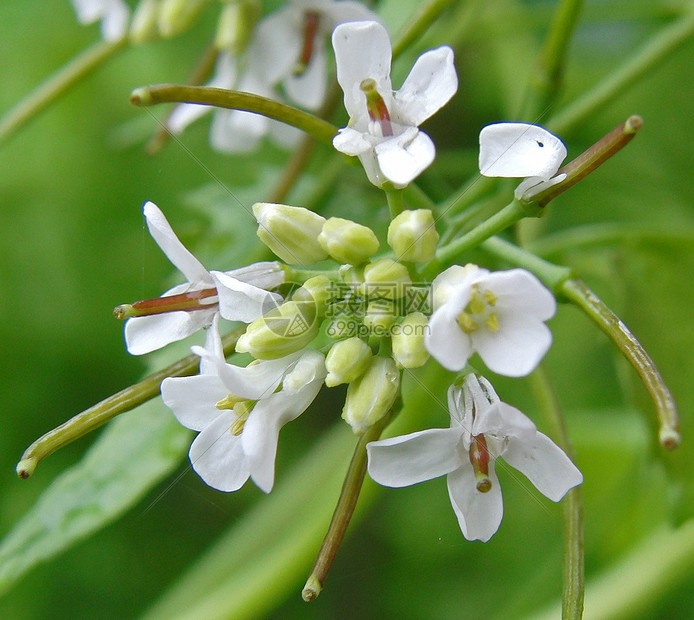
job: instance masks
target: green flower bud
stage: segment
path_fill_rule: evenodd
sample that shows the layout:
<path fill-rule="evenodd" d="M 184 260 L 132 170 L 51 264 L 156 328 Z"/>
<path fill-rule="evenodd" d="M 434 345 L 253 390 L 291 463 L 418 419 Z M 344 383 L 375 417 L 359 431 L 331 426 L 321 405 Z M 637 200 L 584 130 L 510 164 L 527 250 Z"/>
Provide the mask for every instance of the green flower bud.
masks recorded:
<path fill-rule="evenodd" d="M 324 224 L 318 240 L 323 249 L 337 262 L 357 265 L 366 261 L 378 251 L 379 243 L 375 234 L 370 228 L 346 219 L 331 217 Z"/>
<path fill-rule="evenodd" d="M 176 36 L 180 34 L 192 26 L 203 8 L 207 5 L 208 0 L 161 0 L 158 21 L 159 32 L 162 37 L 169 38 Z"/>
<path fill-rule="evenodd" d="M 372 357 L 372 352 L 369 346 L 359 338 L 353 337 L 334 343 L 326 357 L 325 364 L 328 372 L 325 382 L 326 386 L 333 387 L 345 383 L 351 383 L 361 376 L 366 371 Z"/>
<path fill-rule="evenodd" d="M 304 208 L 271 203 L 255 203 L 253 207 L 253 213 L 259 225 L 257 235 L 264 244 L 272 250 L 274 254 L 287 263 L 292 264 L 312 264 L 328 257 L 327 252 L 323 249 L 318 241 L 318 237 L 326 220 L 318 214 Z"/>
<path fill-rule="evenodd" d="M 327 305 L 331 300 L 335 291 L 335 286 L 331 280 L 325 276 L 319 275 L 308 279 L 304 284 L 293 293 L 292 298 L 293 301 L 306 303 L 311 302 L 315 304 L 317 316 L 322 316 L 325 312 Z"/>
<path fill-rule="evenodd" d="M 257 359 L 276 359 L 302 349 L 310 343 L 318 333 L 319 325 L 316 316 L 316 305 L 313 301 L 299 302 L 293 300 L 284 303 L 268 312 L 248 325 L 246 331 L 238 340 L 236 346 L 236 351 L 242 353 L 248 352 Z"/>
<path fill-rule="evenodd" d="M 364 279 L 363 273 L 364 271 L 362 267 L 356 267 L 348 264 L 344 264 L 339 267 L 338 272 L 340 278 L 345 284 L 357 286 L 363 283 Z"/>
<path fill-rule="evenodd" d="M 361 287 L 362 293 L 369 299 L 377 297 L 391 299 L 396 299 L 400 298 L 404 295 L 406 290 L 411 284 L 411 280 L 407 268 L 402 264 L 387 258 L 383 258 L 366 265 L 364 269 L 364 281 Z"/>
<path fill-rule="evenodd" d="M 354 382 L 350 383 L 347 392 L 345 405 L 342 414 L 342 418 L 349 423 L 355 433 L 361 434 L 385 416 L 393 405 L 399 393 L 400 383 L 400 372 L 392 358 L 379 356 L 375 356 L 371 360 L 368 368 L 364 374 Z"/>
<path fill-rule="evenodd" d="M 230 0 L 224 3 L 219 17 L 215 41 L 215 48 L 225 50 L 234 55 L 241 53 L 245 48 L 263 9 L 257 0 Z"/>
<path fill-rule="evenodd" d="M 386 334 L 397 318 L 396 304 L 393 300 L 385 299 L 376 299 L 369 302 L 366 309 L 366 313 L 363 319 L 363 323 L 377 335 L 386 335 Z"/>
<path fill-rule="evenodd" d="M 416 210 L 405 210 L 392 220 L 388 228 L 387 241 L 394 252 L 397 260 L 413 262 L 428 262 L 434 259 L 439 236 L 436 230 L 432 212 L 428 209 L 420 209 Z"/>
<path fill-rule="evenodd" d="M 391 332 L 392 354 L 398 365 L 403 368 L 418 368 L 425 364 L 430 356 L 424 345 L 424 337 L 428 323 L 428 319 L 422 312 L 416 312 L 407 315 L 402 322 L 392 327 Z"/>
<path fill-rule="evenodd" d="M 131 42 L 137 45 L 149 42 L 158 38 L 159 34 L 157 23 L 159 10 L 159 0 L 142 0 L 137 6 L 132 17 L 129 34 Z"/>

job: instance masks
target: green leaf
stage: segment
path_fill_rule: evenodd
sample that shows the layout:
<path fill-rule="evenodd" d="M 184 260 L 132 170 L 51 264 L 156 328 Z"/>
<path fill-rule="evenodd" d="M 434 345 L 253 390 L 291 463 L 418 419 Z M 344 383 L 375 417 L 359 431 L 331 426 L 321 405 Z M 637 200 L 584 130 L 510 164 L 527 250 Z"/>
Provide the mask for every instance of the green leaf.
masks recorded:
<path fill-rule="evenodd" d="M 0 593 L 6 591 L 25 573 L 38 564 L 51 558 L 115 519 L 144 496 L 150 488 L 170 472 L 180 461 L 190 441 L 189 432 L 178 425 L 174 417 L 156 400 L 147 404 L 111 423 L 81 461 L 57 478 L 43 494 L 34 506 L 5 538 L 0 546 Z"/>

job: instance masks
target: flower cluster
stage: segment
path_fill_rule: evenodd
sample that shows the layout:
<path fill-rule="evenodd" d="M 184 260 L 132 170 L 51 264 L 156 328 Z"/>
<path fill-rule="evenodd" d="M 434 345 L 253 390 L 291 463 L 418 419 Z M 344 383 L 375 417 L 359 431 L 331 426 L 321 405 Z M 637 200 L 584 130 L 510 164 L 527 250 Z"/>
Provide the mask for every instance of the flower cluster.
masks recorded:
<path fill-rule="evenodd" d="M 447 474 L 452 504 L 465 537 L 487 541 L 498 527 L 502 517 L 501 493 L 493 463 L 500 457 L 527 475 L 542 493 L 556 502 L 583 478 L 565 454 L 516 409 L 500 401 L 489 382 L 467 368 L 476 353 L 490 371 L 512 377 L 527 376 L 550 348 L 552 335 L 545 323 L 555 314 L 556 300 L 535 275 L 522 268 L 494 272 L 474 264 L 454 265 L 428 277 L 426 267 L 435 261 L 439 240 L 434 213 L 429 209 L 403 209 L 393 216 L 386 235 L 389 250 L 384 254 L 375 230 L 346 218 L 326 218 L 303 207 L 266 203 L 253 205 L 258 237 L 279 259 L 226 271 L 207 271 L 176 237 L 160 210 L 149 201 L 143 209 L 150 234 L 188 281 L 165 292 L 160 298 L 118 306 L 116 313 L 127 320 L 124 334 L 129 352 L 140 355 L 207 327 L 206 346 L 192 348 L 201 361 L 199 376 L 166 379 L 161 385 L 162 399 L 183 425 L 199 433 L 189 449 L 192 466 L 206 483 L 222 491 L 237 491 L 250 477 L 265 493 L 273 488 L 275 457 L 280 428 L 306 411 L 322 386 L 348 385 L 341 417 L 360 435 L 383 423 L 397 406 L 403 372 L 425 365 L 431 357 L 448 370 L 463 372 L 448 393 L 451 426 L 369 443 L 369 472 L 375 481 L 388 486 L 403 486 Z M 458 88 L 451 49 L 445 46 L 421 55 L 399 92 L 392 92 L 390 77 L 391 48 L 387 32 L 377 21 L 340 23 L 332 32 L 339 81 L 351 122 L 334 137 L 334 148 L 360 158 L 370 182 L 393 190 L 408 185 L 434 159 L 434 143 L 417 126 L 447 102 Z M 528 177 L 515 193 L 525 200 L 550 182 L 566 152 L 563 143 L 540 127 L 504 122 L 481 130 L 480 169 L 484 175 Z M 338 14 L 348 20 L 354 2 L 295 2 L 260 24 L 250 50 L 283 20 L 295 25 L 303 23 L 291 16 L 300 6 L 305 15 L 319 15 L 317 23 L 335 25 Z M 223 319 L 247 324 L 235 343 L 235 352 L 250 354 L 255 360 L 243 368 L 225 361 L 219 322 Z M 268 86 L 289 75 L 287 63 L 268 80 Z M 291 93 L 296 80 L 310 79 L 302 75 L 289 78 L 284 88 Z M 267 62 L 262 54 L 254 54 L 254 63 Z"/>

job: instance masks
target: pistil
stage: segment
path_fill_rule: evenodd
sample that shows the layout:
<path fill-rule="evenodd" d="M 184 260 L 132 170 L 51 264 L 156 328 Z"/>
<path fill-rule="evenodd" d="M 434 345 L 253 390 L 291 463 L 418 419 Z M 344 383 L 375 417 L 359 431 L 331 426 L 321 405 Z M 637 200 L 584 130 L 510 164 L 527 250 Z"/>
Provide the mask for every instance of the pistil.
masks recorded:
<path fill-rule="evenodd" d="M 486 493 L 491 489 L 492 485 L 489 475 L 489 454 L 485 436 L 481 434 L 474 437 L 469 449 L 469 458 L 475 472 L 476 480 L 476 487 L 479 492 Z"/>
<path fill-rule="evenodd" d="M 116 319 L 122 320 L 133 317 L 153 315 L 176 311 L 192 311 L 209 308 L 217 299 L 209 299 L 217 296 L 217 288 L 211 288 L 174 295 L 139 301 L 129 304 L 123 304 L 116 307 L 113 312 Z"/>
<path fill-rule="evenodd" d="M 294 75 L 302 75 L 306 70 L 311 60 L 315 47 L 315 41 L 318 30 L 319 20 L 319 14 L 315 12 L 307 12 L 305 15 L 303 38 L 303 45 L 300 56 L 295 65 L 293 71 Z"/>
<path fill-rule="evenodd" d="M 394 135 L 392 128 L 390 115 L 388 109 L 382 96 L 378 93 L 375 80 L 371 78 L 365 78 L 360 84 L 360 89 L 365 93 L 368 113 L 371 120 L 380 126 L 383 137 Z"/>

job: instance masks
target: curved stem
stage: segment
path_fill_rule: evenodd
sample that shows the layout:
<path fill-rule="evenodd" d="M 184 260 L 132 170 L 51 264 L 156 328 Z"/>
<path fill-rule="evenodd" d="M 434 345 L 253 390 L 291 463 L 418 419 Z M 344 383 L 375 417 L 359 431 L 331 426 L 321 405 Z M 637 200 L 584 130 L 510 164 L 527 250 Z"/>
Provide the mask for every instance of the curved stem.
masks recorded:
<path fill-rule="evenodd" d="M 330 145 L 333 137 L 338 131 L 336 127 L 312 114 L 261 96 L 249 93 L 209 87 L 166 84 L 159 84 L 136 89 L 132 92 L 130 100 L 133 105 L 144 107 L 161 103 L 189 103 L 207 105 L 256 113 L 293 126 Z"/>
<path fill-rule="evenodd" d="M 570 279 L 562 283 L 560 290 L 568 299 L 580 307 L 614 343 L 636 371 L 650 395 L 656 407 L 656 413 L 659 424 L 659 440 L 662 447 L 668 450 L 674 450 L 681 442 L 679 417 L 674 399 L 653 361 L 640 343 L 621 320 L 579 279 Z"/>
<path fill-rule="evenodd" d="M 16 468 L 19 478 L 26 479 L 32 475 L 40 461 L 54 452 L 106 423 L 119 414 L 129 411 L 158 395 L 161 383 L 165 378 L 187 376 L 196 374 L 199 363 L 199 356 L 192 354 L 147 377 L 141 381 L 118 392 L 71 418 L 61 425 L 46 433 L 31 444 L 24 452 Z M 245 325 L 222 337 L 222 341 L 225 355 L 231 354 L 239 337 L 245 329 Z"/>

